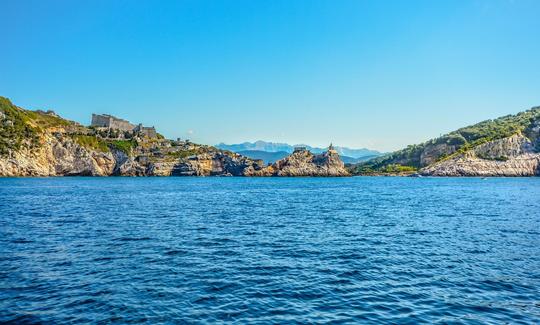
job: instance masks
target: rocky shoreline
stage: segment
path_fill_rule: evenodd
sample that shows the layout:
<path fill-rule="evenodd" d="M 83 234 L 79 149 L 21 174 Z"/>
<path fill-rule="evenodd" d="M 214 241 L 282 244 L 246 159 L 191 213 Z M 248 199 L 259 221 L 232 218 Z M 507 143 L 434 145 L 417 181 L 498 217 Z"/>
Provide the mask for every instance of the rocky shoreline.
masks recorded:
<path fill-rule="evenodd" d="M 88 127 L 63 119 L 52 112 L 30 111 L 14 106 L 8 99 L 0 97 L 0 176 L 8 177 L 19 176 L 258 176 L 262 177 L 279 176 L 323 176 L 328 177 L 349 175 L 337 152 L 331 147 L 324 154 L 314 155 L 306 150 L 300 150 L 271 165 L 264 165 L 263 160 L 255 160 L 230 151 L 193 143 L 187 140 L 173 140 L 165 139 L 152 128 L 133 125 L 126 121 L 107 115 L 100 116 L 99 123 L 109 123 L 106 118 L 119 127 L 96 125 Z"/>
<path fill-rule="evenodd" d="M 169 140 L 160 135 L 154 127 L 147 127 L 107 115 L 93 115 L 92 125 L 85 126 L 62 118 L 51 111 L 29 111 L 13 105 L 7 98 L 0 97 L 0 177 L 77 176 L 235 176 L 258 177 L 342 177 L 359 175 L 374 176 L 467 176 L 474 177 L 507 176 L 511 177 L 540 176 L 540 107 L 528 111 L 460 129 L 442 137 L 355 165 L 345 165 L 331 144 L 326 152 L 315 154 L 303 147 L 297 148 L 291 155 L 266 166 L 262 160 L 253 159 L 230 151 L 193 143 L 188 140 Z"/>
<path fill-rule="evenodd" d="M 509 115 L 492 120 L 485 121 L 453 131 L 436 139 L 432 139 L 423 143 L 409 146 L 401 150 L 350 167 L 353 174 L 362 175 L 438 176 L 453 177 L 523 177 L 540 176 L 540 107 L 534 107 L 529 110 L 513 115 Z"/>
<path fill-rule="evenodd" d="M 522 135 L 515 135 L 508 138 L 492 141 L 476 147 L 471 150 L 451 158 L 433 164 L 420 170 L 420 174 L 426 176 L 476 176 L 483 177 L 500 176 L 511 177 L 534 176 L 540 176 L 540 153 L 535 152 L 534 144 L 531 140 Z"/>

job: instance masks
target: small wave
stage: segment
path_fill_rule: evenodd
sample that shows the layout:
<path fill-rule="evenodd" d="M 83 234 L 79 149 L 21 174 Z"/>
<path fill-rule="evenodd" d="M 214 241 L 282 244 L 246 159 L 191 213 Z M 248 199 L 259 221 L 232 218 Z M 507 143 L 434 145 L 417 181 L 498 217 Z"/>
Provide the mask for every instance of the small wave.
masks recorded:
<path fill-rule="evenodd" d="M 122 237 L 117 239 L 116 240 L 124 242 L 135 241 L 145 241 L 153 239 L 149 237 Z"/>

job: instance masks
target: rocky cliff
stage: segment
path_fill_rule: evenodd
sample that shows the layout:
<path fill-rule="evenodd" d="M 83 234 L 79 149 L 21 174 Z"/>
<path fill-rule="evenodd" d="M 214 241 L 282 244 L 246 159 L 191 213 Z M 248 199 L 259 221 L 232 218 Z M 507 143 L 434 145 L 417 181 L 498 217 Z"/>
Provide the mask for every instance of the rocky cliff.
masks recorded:
<path fill-rule="evenodd" d="M 178 152 L 192 152 L 194 147 L 198 153 L 180 158 L 173 155 L 155 155 L 156 151 L 149 153 L 138 152 L 135 148 L 133 153 L 128 154 L 111 146 L 108 151 L 88 147 L 80 144 L 70 136 L 60 133 L 52 134 L 46 131 L 40 136 L 39 145 L 30 148 L 24 147 L 0 158 L 0 176 L 242 176 L 244 169 L 259 170 L 264 167 L 262 163 L 233 153 L 227 153 L 197 145 L 191 145 L 189 150 L 182 150 Z"/>
<path fill-rule="evenodd" d="M 53 112 L 29 111 L 15 106 L 7 99 L 0 96 L 0 176 L 74 176 L 78 175 L 91 176 L 344 176 L 348 174 L 334 149 L 316 156 L 307 151 L 295 153 L 267 167 L 262 161 L 248 158 L 239 154 L 209 146 L 196 144 L 186 141 L 176 141 L 165 139 L 161 136 L 149 138 L 143 134 L 120 132 L 116 130 L 86 127 L 74 122 L 62 119 Z"/>
<path fill-rule="evenodd" d="M 0 176 L 70 176 L 74 175 L 97 176 L 111 175 L 116 165 L 113 153 L 88 149 L 78 144 L 73 139 L 63 136 L 60 132 L 54 135 L 46 131 L 39 135 L 38 145 L 32 146 L 23 146 L 18 150 L 11 151 L 6 155 L 0 157 Z"/>
<path fill-rule="evenodd" d="M 460 129 L 435 139 L 416 145 L 411 145 L 406 148 L 384 156 L 351 167 L 352 173 L 363 175 L 405 175 L 417 173 L 422 175 L 437 176 L 536 176 L 540 175 L 539 163 L 540 157 L 540 107 L 536 107 L 527 111 L 483 122 Z"/>
<path fill-rule="evenodd" d="M 14 106 L 8 99 L 0 97 L 0 176 L 73 176 L 78 175 L 93 176 L 244 176 L 244 170 L 257 171 L 265 167 L 261 161 L 250 159 L 241 155 L 207 146 L 190 143 L 189 141 L 174 141 L 161 138 L 149 138 L 139 134 L 131 134 L 127 137 L 121 133 L 89 128 L 61 118 L 52 112 L 30 111 Z"/>
<path fill-rule="evenodd" d="M 452 157 L 435 163 L 420 170 L 420 174 L 432 176 L 540 176 L 540 153 L 536 152 L 533 142 L 523 135 L 515 135 L 510 137 L 489 142 L 478 146 L 470 150 Z"/>
<path fill-rule="evenodd" d="M 286 176 L 290 177 L 303 176 L 312 176 L 329 177 L 348 176 L 350 175 L 340 158 L 338 154 L 331 146 L 328 151 L 316 155 L 305 149 L 297 150 L 290 155 L 261 170 L 247 170 L 246 173 L 251 176 Z"/>

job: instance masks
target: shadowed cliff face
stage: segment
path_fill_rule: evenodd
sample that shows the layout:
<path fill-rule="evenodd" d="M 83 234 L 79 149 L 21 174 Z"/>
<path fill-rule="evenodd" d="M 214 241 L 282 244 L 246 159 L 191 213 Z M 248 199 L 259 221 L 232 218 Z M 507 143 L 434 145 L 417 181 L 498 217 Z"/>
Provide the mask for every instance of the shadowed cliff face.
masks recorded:
<path fill-rule="evenodd" d="M 249 168 L 256 170 L 261 170 L 263 166 L 262 162 L 249 159 L 243 156 L 232 153 L 226 153 L 218 151 L 195 155 L 187 158 L 180 159 L 176 161 L 164 162 L 159 161 L 151 164 L 148 170 L 148 176 L 244 176 L 244 171 Z"/>

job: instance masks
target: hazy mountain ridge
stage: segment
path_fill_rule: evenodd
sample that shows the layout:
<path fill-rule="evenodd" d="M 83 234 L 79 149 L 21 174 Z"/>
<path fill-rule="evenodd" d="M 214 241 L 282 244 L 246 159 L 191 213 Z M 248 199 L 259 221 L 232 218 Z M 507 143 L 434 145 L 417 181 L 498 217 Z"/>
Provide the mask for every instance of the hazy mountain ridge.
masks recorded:
<path fill-rule="evenodd" d="M 237 153 L 250 158 L 254 159 L 258 159 L 262 160 L 266 164 L 273 163 L 290 155 L 290 153 L 285 151 L 271 152 L 259 150 L 243 150 L 241 151 L 237 151 Z M 359 158 L 355 158 L 347 156 L 340 155 L 341 160 L 346 164 L 355 164 L 377 157 L 377 155 L 372 155 Z"/>
<path fill-rule="evenodd" d="M 272 163 L 273 163 L 288 156 L 290 153 L 284 151 L 272 152 L 265 151 L 259 150 L 244 150 L 240 151 L 237 151 L 237 153 L 250 158 L 254 159 L 258 159 L 262 160 L 265 164 Z"/>
<path fill-rule="evenodd" d="M 236 152 L 252 150 L 254 151 L 277 152 L 283 152 L 292 153 L 295 147 L 304 147 L 308 150 L 314 153 L 321 153 L 326 152 L 327 148 L 312 147 L 312 146 L 302 144 L 292 145 L 285 143 L 280 143 L 268 142 L 259 140 L 254 142 L 245 142 L 237 144 L 230 144 L 220 143 L 214 146 L 220 149 Z M 365 148 L 354 149 L 346 147 L 334 146 L 335 149 L 340 156 L 345 156 L 353 158 L 362 158 L 370 156 L 379 156 L 383 154 L 378 151 Z"/>

